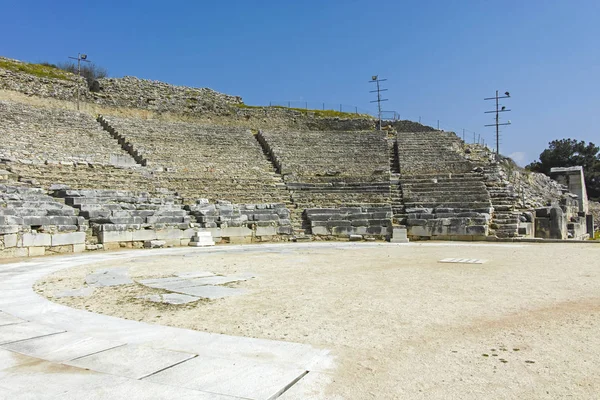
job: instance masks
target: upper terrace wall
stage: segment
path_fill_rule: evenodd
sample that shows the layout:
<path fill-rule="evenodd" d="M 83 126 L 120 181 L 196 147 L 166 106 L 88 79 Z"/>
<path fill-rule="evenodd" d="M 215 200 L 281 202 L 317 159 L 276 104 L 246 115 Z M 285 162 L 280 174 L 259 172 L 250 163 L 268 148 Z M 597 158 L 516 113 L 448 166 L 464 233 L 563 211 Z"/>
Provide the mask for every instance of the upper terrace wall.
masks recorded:
<path fill-rule="evenodd" d="M 5 90 L 16 94 L 20 93 L 40 98 L 66 101 L 62 104 L 52 104 L 56 107 L 73 108 L 76 97 L 78 80 L 81 88 L 80 97 L 82 108 L 91 112 L 105 115 L 116 114 L 135 115 L 128 110 L 151 113 L 156 117 L 204 120 L 212 124 L 235 125 L 251 128 L 284 128 L 320 130 L 368 130 L 375 128 L 375 119 L 370 116 L 346 114 L 329 116 L 319 115 L 315 111 L 274 107 L 252 107 L 244 105 L 240 97 L 223 94 L 207 88 L 196 88 L 170 85 L 165 83 L 132 77 L 99 79 L 93 91 L 88 90 L 85 80 L 72 74 L 61 72 L 60 79 L 44 76 L 38 76 L 20 71 L 16 67 L 12 70 L 4 69 L 0 66 L 0 91 Z M 28 64 L 0 57 L 0 62 L 6 61 L 18 66 Z M 20 101 L 28 101 L 27 96 Z"/>

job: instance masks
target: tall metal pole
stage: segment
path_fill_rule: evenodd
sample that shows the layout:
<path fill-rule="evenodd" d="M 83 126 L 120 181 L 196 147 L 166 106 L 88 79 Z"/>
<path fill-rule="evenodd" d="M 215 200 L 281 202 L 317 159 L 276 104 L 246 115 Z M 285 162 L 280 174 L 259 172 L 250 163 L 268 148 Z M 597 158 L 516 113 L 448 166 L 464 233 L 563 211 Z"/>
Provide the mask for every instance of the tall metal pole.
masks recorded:
<path fill-rule="evenodd" d="M 504 112 L 510 112 L 511 110 L 503 106 L 501 108 L 499 103 L 499 99 L 510 98 L 510 93 L 507 91 L 504 96 L 499 96 L 499 92 L 500 91 L 496 90 L 495 97 L 486 98 L 483 100 L 495 100 L 495 110 L 489 111 L 484 112 L 487 113 L 495 113 L 495 123 L 491 124 L 485 125 L 486 127 L 491 126 L 495 126 L 496 130 L 496 155 L 499 156 L 499 126 L 504 125 L 511 125 L 511 122 L 509 121 L 506 123 L 500 123 L 499 117 L 499 113 Z"/>
<path fill-rule="evenodd" d="M 496 122 L 496 143 L 497 155 L 499 155 L 499 107 L 498 90 L 496 90 L 496 97 L 495 95 L 496 101 L 496 116 L 495 120 Z"/>
<path fill-rule="evenodd" d="M 85 54 L 78 53 L 78 54 L 77 58 L 73 57 L 67 57 L 74 60 L 76 59 L 78 64 L 77 65 L 78 77 L 79 79 L 77 83 L 77 97 L 76 95 L 77 103 L 77 110 L 81 109 L 80 108 L 80 81 L 79 83 L 81 76 L 81 61 L 87 62 L 91 62 L 87 59 L 87 55 Z"/>
<path fill-rule="evenodd" d="M 381 119 L 382 111 L 381 106 L 381 102 L 388 101 L 388 99 L 382 99 L 381 94 L 381 92 L 387 91 L 387 89 L 382 89 L 380 86 L 380 82 L 383 82 L 388 80 L 386 79 L 379 79 L 378 75 L 374 75 L 373 77 L 372 75 L 372 80 L 369 82 L 371 83 L 375 82 L 376 84 L 377 89 L 369 92 L 372 93 L 377 93 L 377 100 L 371 101 L 371 103 L 375 103 L 375 101 L 378 105 L 378 130 L 381 130 L 381 126 L 382 122 Z"/>

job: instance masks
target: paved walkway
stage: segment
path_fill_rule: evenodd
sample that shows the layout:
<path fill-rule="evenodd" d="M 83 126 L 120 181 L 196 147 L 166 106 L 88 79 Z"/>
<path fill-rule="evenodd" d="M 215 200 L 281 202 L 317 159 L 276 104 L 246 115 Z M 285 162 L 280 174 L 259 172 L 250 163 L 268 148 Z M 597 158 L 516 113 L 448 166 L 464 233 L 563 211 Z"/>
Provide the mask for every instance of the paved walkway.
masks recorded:
<path fill-rule="evenodd" d="M 185 248 L 62 256 L 36 259 L 29 261 L 0 265 L 0 399 L 19 399 L 208 399 L 223 400 L 246 399 L 294 399 L 321 398 L 324 385 L 330 378 L 326 371 L 333 365 L 327 350 L 316 349 L 308 345 L 214 334 L 137 322 L 74 309 L 51 302 L 35 293 L 31 287 L 39 278 L 59 270 L 102 261 L 193 252 L 244 251 L 240 245 L 205 249 Z M 274 247 L 266 244 L 265 249 Z"/>

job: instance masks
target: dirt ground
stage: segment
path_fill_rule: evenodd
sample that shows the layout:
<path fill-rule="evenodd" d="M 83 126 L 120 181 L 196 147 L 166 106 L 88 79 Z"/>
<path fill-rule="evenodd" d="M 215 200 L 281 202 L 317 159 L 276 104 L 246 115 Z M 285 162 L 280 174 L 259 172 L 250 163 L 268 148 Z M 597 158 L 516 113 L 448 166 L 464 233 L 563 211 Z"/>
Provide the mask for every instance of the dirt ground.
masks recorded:
<path fill-rule="evenodd" d="M 54 301 L 73 307 L 134 320 L 225 334 L 305 343 L 332 350 L 336 358 L 333 382 L 327 388 L 328 398 L 370 399 L 598 399 L 600 389 L 600 244 L 502 244 L 424 243 L 407 245 L 342 246 L 330 245 L 303 246 L 283 245 L 267 249 L 260 246 L 247 246 L 227 252 L 207 253 L 202 251 L 178 255 L 124 259 L 117 264 L 99 264 L 66 270 L 44 278 L 36 284 L 36 290 Z M 139 295 L 160 292 L 137 284 L 96 289 L 89 298 L 52 298 L 60 290 L 82 288 L 86 274 L 102 268 L 126 266 L 133 279 L 168 276 L 182 271 L 210 271 L 218 274 L 253 273 L 258 277 L 234 285 L 249 291 L 244 295 L 177 306 L 161 305 L 134 298 Z M 446 257 L 474 258 L 488 260 L 482 264 L 451 264 L 437 262 Z"/>

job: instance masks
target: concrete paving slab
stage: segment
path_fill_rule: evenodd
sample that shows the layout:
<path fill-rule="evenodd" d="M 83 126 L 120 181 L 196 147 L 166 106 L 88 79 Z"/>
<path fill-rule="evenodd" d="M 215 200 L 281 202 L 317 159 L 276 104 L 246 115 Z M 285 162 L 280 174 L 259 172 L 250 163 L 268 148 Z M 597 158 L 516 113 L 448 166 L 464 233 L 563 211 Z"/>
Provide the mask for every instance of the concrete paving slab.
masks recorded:
<path fill-rule="evenodd" d="M 478 259 L 458 258 L 446 258 L 438 261 L 441 263 L 457 263 L 476 264 L 482 264 L 486 262 L 486 260 Z"/>
<path fill-rule="evenodd" d="M 167 277 L 163 278 L 156 278 L 150 279 L 136 280 L 138 283 L 149 286 L 149 285 L 156 284 L 164 284 L 169 283 L 182 282 L 187 280 L 186 278 L 176 277 Z"/>
<path fill-rule="evenodd" d="M 215 276 L 215 274 L 211 272 L 207 271 L 196 271 L 194 272 L 177 273 L 175 274 L 177 277 L 184 278 L 199 278 L 206 277 Z"/>
<path fill-rule="evenodd" d="M 88 297 L 92 295 L 94 291 L 94 287 L 85 287 L 78 289 L 66 290 L 61 292 L 55 293 L 53 297 L 57 298 L 70 297 Z"/>
<path fill-rule="evenodd" d="M 128 275 L 128 268 L 111 268 L 109 269 L 105 269 L 99 270 L 93 273 L 86 276 L 86 282 L 89 286 L 102 287 L 124 285 L 134 283 Z"/>
<path fill-rule="evenodd" d="M 270 399 L 282 392 L 289 385 L 307 372 L 302 369 L 257 363 L 241 360 L 231 360 L 209 357 L 198 357 L 145 378 L 148 381 L 210 392 L 251 399 Z"/>
<path fill-rule="evenodd" d="M 35 395 L 33 398 L 38 399 L 54 398 L 70 390 L 74 390 L 85 388 L 89 390 L 100 387 L 107 387 L 123 383 L 127 379 L 121 377 L 108 375 L 64 365 L 45 361 L 39 361 L 37 362 L 24 364 L 15 366 L 11 368 L 0 370 L 0 386 L 13 391 Z"/>
<path fill-rule="evenodd" d="M 25 320 L 16 317 L 2 311 L 0 311 L 0 326 L 8 325 L 13 324 L 19 323 L 26 322 Z"/>
<path fill-rule="evenodd" d="M 232 296 L 241 295 L 247 292 L 247 291 L 243 289 L 223 287 L 224 286 L 196 286 L 192 287 L 188 287 L 172 290 L 176 292 L 198 297 L 210 299 L 217 299 Z"/>
<path fill-rule="evenodd" d="M 279 400 L 321 400 L 325 399 L 330 400 L 343 400 L 343 397 L 330 394 L 325 395 L 326 386 L 333 382 L 333 378 L 331 375 L 317 372 L 310 372 L 303 377 L 285 391 L 282 395 L 277 398 Z"/>
<path fill-rule="evenodd" d="M 70 332 L 66 332 L 2 345 L 2 348 L 14 351 L 29 356 L 49 361 L 58 362 L 62 362 L 71 360 L 103 351 L 123 345 L 123 343 L 99 339 L 84 335 Z"/>
<path fill-rule="evenodd" d="M 91 390 L 83 389 L 65 393 L 65 398 L 75 399 L 98 400 L 163 400 L 167 399 L 188 400 L 245 400 L 238 397 L 234 397 L 176 387 L 154 383 L 147 381 L 129 380 L 115 386 L 99 387 Z"/>
<path fill-rule="evenodd" d="M 125 345 L 64 363 L 67 365 L 88 369 L 113 375 L 122 376 L 134 379 L 139 379 L 195 357 L 194 354 L 173 351 L 161 349 L 156 349 L 144 346 L 130 345 Z"/>
<path fill-rule="evenodd" d="M 0 349 L 0 370 L 14 367 L 20 365 L 39 361 L 38 359 L 24 355 L 11 351 L 3 349 Z"/>
<path fill-rule="evenodd" d="M 33 322 L 27 322 L 23 323 L 0 326 L 0 345 L 23 340 L 64 332 L 64 330 L 50 327 Z"/>
<path fill-rule="evenodd" d="M 136 297 L 138 298 L 147 300 L 152 302 L 168 304 L 177 305 L 182 304 L 186 304 L 200 300 L 200 298 L 198 297 L 175 293 L 169 293 L 167 294 L 158 294 L 142 296 Z"/>
<path fill-rule="evenodd" d="M 192 279 L 188 280 L 195 285 L 223 285 L 229 283 L 244 281 L 254 278 L 254 276 L 235 276 L 219 276 L 200 278 Z"/>

